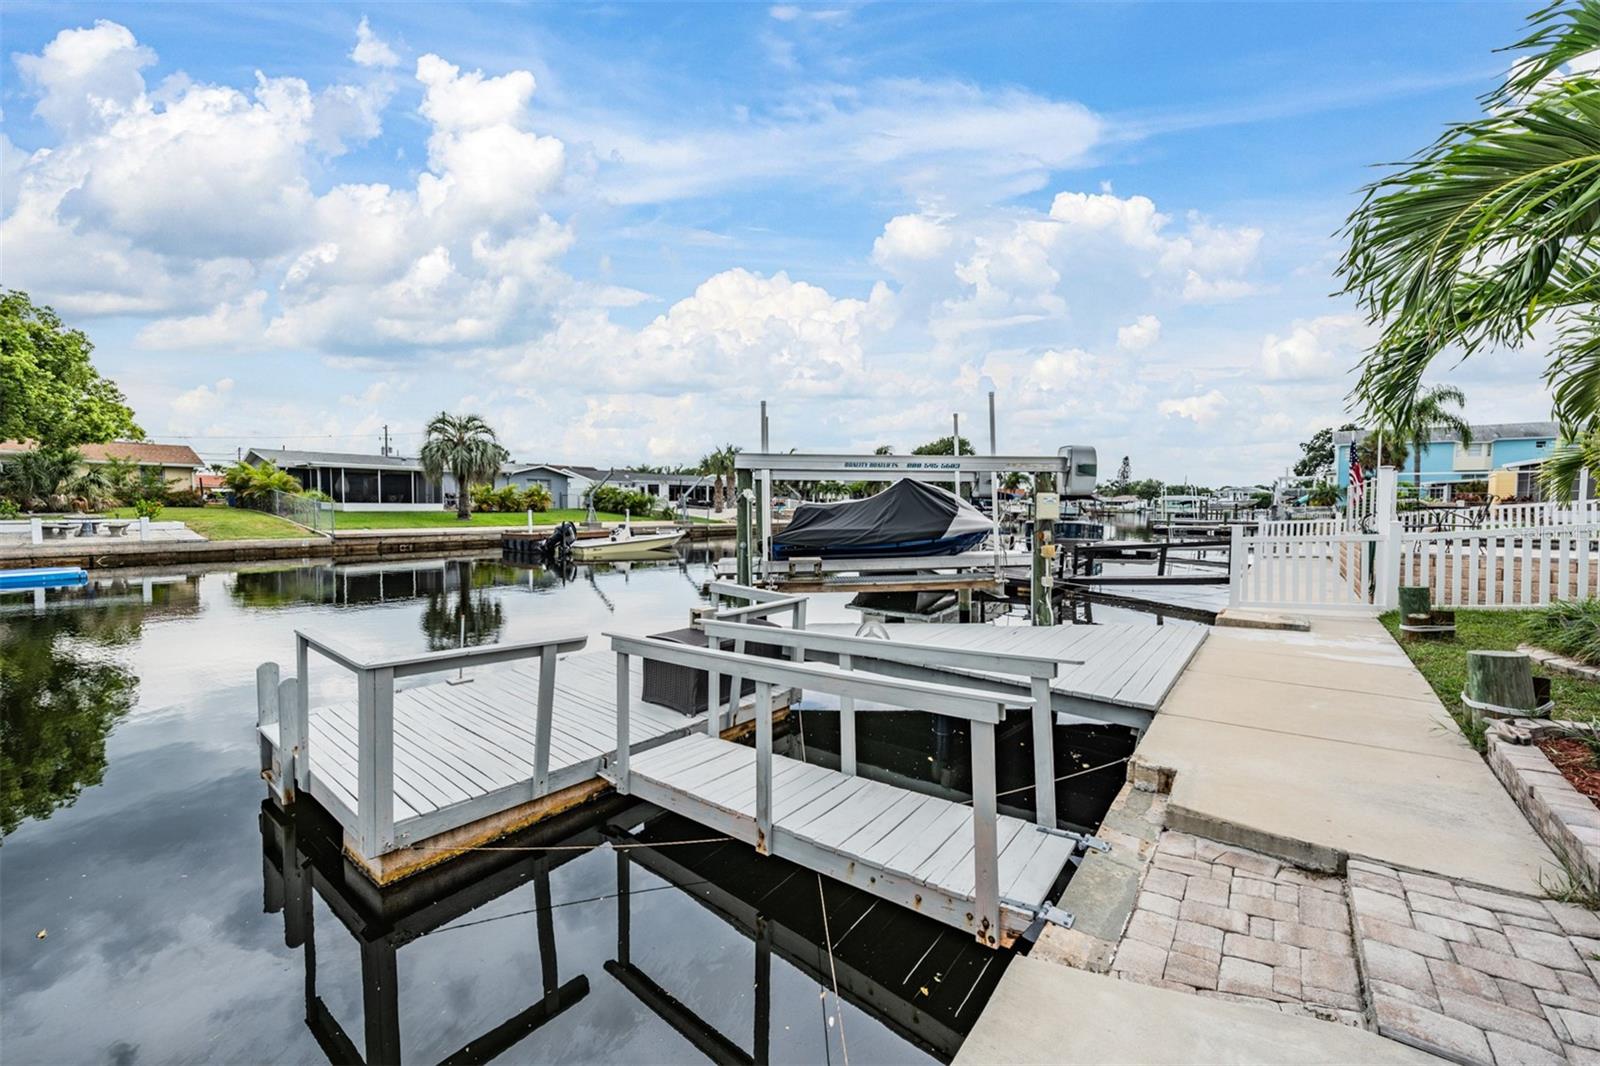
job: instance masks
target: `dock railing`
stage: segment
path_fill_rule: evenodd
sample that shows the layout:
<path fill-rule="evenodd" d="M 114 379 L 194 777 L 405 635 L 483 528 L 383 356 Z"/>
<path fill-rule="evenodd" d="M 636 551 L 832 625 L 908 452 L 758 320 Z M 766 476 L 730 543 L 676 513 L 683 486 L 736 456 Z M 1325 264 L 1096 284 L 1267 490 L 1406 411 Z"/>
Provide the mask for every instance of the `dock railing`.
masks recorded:
<path fill-rule="evenodd" d="M 1051 684 L 1061 666 L 1084 665 L 1081 661 L 986 651 L 973 651 L 890 640 L 754 626 L 708 619 L 704 624 L 705 633 L 719 643 L 723 640 L 774 645 L 800 652 L 800 659 L 833 656 L 842 670 L 869 669 L 874 662 L 947 671 L 967 670 L 1025 678 L 1030 690 L 1037 824 L 1054 827 L 1056 823 L 1053 714 Z M 855 776 L 857 768 L 855 700 L 849 696 L 840 696 L 840 756 L 842 773 Z M 966 679 L 946 678 L 940 682 L 965 687 Z M 981 688 L 986 678 L 971 678 L 971 684 Z"/>
<path fill-rule="evenodd" d="M 885 676 L 815 663 L 789 662 L 606 632 L 617 655 L 617 706 L 631 707 L 630 660 L 634 656 L 654 662 L 707 671 L 714 682 L 724 672 L 756 682 L 755 717 L 755 812 L 757 852 L 768 855 L 772 849 L 772 719 L 774 687 L 791 687 L 879 703 L 898 709 L 928 711 L 963 718 L 970 722 L 975 880 L 974 932 L 984 943 L 996 943 L 1000 930 L 995 729 L 1008 707 L 1029 706 L 1030 699 L 1011 694 Z M 617 747 L 613 775 L 618 793 L 630 794 L 628 714 L 617 714 Z"/>
<path fill-rule="evenodd" d="M 394 814 L 394 686 L 397 679 L 534 658 L 540 661 L 536 727 L 534 796 L 543 795 L 548 783 L 557 655 L 582 649 L 587 644 L 587 634 L 568 632 L 497 644 L 432 652 L 370 655 L 359 652 L 336 639 L 318 632 L 296 629 L 296 680 L 291 707 L 278 706 L 283 775 L 292 774 L 297 789 L 309 790 L 310 756 L 309 658 L 311 650 L 357 674 L 357 728 L 358 788 L 353 830 L 362 855 L 371 860 L 397 848 Z M 495 812 L 475 809 L 470 802 L 448 812 L 450 824 L 428 827 L 425 836 L 464 824 Z"/>

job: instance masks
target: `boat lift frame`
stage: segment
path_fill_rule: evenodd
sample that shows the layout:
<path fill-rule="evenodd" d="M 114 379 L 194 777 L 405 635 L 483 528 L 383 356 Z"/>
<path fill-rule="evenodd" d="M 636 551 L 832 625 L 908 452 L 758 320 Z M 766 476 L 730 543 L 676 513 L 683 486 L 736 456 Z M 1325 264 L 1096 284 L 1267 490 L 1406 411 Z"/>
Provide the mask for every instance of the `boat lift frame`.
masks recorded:
<path fill-rule="evenodd" d="M 1035 521 L 1031 549 L 1030 607 L 1034 625 L 1053 625 L 1050 597 L 1052 582 L 1049 563 L 1056 551 L 1048 521 L 1038 521 L 1042 498 L 1072 484 L 1077 453 L 1087 450 L 1064 445 L 1056 455 L 877 455 L 770 452 L 763 404 L 763 451 L 738 454 L 735 459 L 737 514 L 737 581 L 746 586 L 764 578 L 772 547 L 771 492 L 774 480 L 891 480 L 906 478 L 942 484 L 959 483 L 964 475 L 1000 475 L 1014 472 L 1032 474 L 1034 485 L 1032 499 Z M 996 548 L 994 563 L 996 581 L 1000 581 L 999 514 L 991 514 Z M 930 557 L 923 568 L 938 569 L 939 557 Z M 754 574 L 757 551 L 762 562 L 762 575 Z"/>

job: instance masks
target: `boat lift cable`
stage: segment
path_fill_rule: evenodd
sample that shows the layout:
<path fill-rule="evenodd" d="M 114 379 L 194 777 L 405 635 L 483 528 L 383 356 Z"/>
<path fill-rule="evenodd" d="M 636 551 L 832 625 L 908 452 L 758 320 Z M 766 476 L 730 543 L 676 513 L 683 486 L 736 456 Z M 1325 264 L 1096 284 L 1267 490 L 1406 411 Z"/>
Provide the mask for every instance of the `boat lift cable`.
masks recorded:
<path fill-rule="evenodd" d="M 830 975 L 833 987 L 835 1011 L 838 1019 L 842 1057 L 846 1066 L 848 1066 L 848 1051 L 844 1026 L 844 1003 L 840 997 L 832 943 L 822 879 L 819 871 L 816 876 L 824 931 L 824 941 L 827 949 Z"/>

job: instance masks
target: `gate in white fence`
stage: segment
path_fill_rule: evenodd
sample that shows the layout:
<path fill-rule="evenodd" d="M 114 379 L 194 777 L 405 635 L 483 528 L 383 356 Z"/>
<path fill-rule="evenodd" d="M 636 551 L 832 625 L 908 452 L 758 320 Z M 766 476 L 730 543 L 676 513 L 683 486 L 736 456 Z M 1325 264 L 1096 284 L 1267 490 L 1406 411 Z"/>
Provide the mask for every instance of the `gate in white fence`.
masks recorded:
<path fill-rule="evenodd" d="M 1249 535 L 1237 526 L 1232 533 L 1229 606 L 1249 608 L 1292 608 L 1322 611 L 1372 611 L 1387 584 L 1386 573 L 1392 573 L 1393 560 L 1383 556 L 1385 538 L 1382 534 L 1337 532 L 1318 534 L 1276 535 Z"/>
<path fill-rule="evenodd" d="M 1262 523 L 1254 534 L 1234 527 L 1230 560 L 1230 607 L 1371 612 L 1394 608 L 1399 585 L 1427 585 L 1436 605 L 1485 608 L 1534 606 L 1558 601 L 1594 598 L 1600 588 L 1600 501 L 1582 501 L 1569 507 L 1552 504 L 1508 504 L 1492 507 L 1478 529 L 1421 529 L 1415 512 L 1396 512 L 1396 471 L 1381 468 L 1376 479 L 1344 519 Z"/>

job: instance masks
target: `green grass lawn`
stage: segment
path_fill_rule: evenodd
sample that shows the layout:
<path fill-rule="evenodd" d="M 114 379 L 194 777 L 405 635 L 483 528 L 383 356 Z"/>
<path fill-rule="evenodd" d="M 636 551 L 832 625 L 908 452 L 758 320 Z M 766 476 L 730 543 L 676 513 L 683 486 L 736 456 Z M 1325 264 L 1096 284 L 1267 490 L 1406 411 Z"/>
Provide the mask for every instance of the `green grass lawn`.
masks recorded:
<path fill-rule="evenodd" d="M 521 527 L 527 523 L 526 512 L 473 512 L 467 522 L 460 521 L 453 510 L 399 512 L 377 511 L 335 511 L 335 530 L 356 530 L 430 528 L 438 527 L 459 528 L 464 526 Z M 533 517 L 535 525 L 553 525 L 565 521 L 584 522 L 587 512 L 583 509 L 553 509 L 543 512 L 536 512 Z M 621 521 L 623 515 L 601 512 L 597 517 L 602 521 Z"/>
<path fill-rule="evenodd" d="M 1537 610 L 1469 611 L 1456 611 L 1457 633 L 1455 640 L 1431 641 L 1401 641 L 1402 647 L 1448 709 L 1460 720 L 1465 711 L 1459 697 L 1465 684 L 1467 653 L 1472 650 L 1513 650 L 1523 641 L 1526 621 Z M 1555 717 L 1588 721 L 1600 720 L 1600 684 L 1551 673 Z M 1391 612 L 1382 617 L 1383 624 L 1399 639 L 1399 612 Z M 1547 673 L 1535 665 L 1536 675 Z"/>
<path fill-rule="evenodd" d="M 155 521 L 182 521 L 193 531 L 210 540 L 288 539 L 314 536 L 310 532 L 278 517 L 254 510 L 226 507 L 164 507 Z M 118 518 L 137 518 L 132 507 L 110 509 L 106 514 Z"/>

